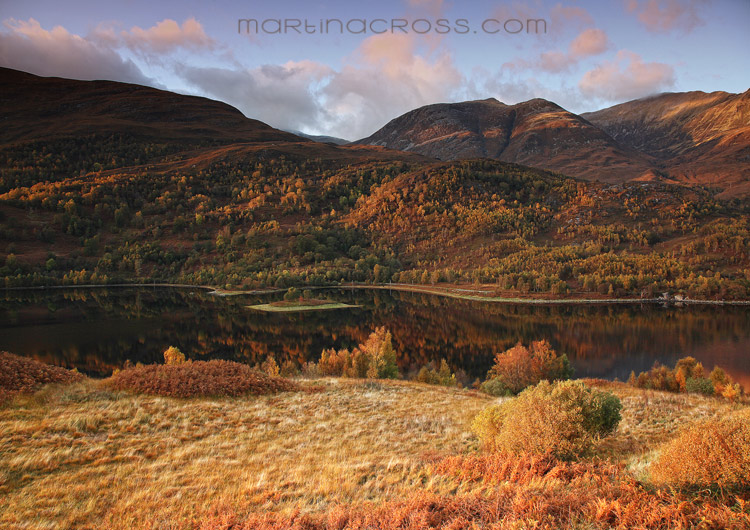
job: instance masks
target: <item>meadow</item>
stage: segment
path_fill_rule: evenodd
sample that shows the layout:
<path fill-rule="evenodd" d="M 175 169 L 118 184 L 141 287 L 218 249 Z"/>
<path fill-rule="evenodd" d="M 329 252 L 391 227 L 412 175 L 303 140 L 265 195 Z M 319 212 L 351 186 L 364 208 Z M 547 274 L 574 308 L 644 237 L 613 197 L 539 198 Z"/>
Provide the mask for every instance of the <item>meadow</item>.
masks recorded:
<path fill-rule="evenodd" d="M 615 432 L 598 443 L 594 454 L 575 461 L 557 461 L 546 456 L 487 454 L 470 428 L 473 419 L 483 408 L 515 398 L 496 398 L 474 390 L 408 381 L 322 377 L 296 379 L 294 386 L 278 393 L 229 397 L 175 398 L 116 390 L 109 380 L 84 379 L 14 396 L 0 410 L 0 527 L 11 529 L 110 529 L 373 528 L 747 528 L 750 523 L 750 491 L 746 488 L 722 491 L 710 488 L 684 491 L 667 486 L 660 488 L 650 482 L 649 467 L 663 444 L 675 438 L 684 426 L 750 409 L 747 404 L 694 394 L 678 394 L 595 380 L 586 381 L 588 387 L 611 391 L 622 401 L 622 418 Z"/>

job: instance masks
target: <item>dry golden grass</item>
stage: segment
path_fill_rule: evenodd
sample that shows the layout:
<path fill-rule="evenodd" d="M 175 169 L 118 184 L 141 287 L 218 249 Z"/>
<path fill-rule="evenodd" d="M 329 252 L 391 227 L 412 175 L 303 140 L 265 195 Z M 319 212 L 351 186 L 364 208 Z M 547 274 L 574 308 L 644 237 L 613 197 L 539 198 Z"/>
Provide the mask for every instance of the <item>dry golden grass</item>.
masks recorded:
<path fill-rule="evenodd" d="M 459 453 L 474 445 L 469 428 L 471 418 L 489 402 L 488 398 L 471 392 L 403 382 L 371 382 L 323 379 L 324 391 L 313 393 L 284 393 L 271 396 L 211 399 L 178 399 L 113 392 L 92 380 L 65 388 L 51 388 L 0 410 L 0 529 L 101 528 L 105 523 L 119 529 L 150 527 L 178 528 L 205 514 L 217 503 L 263 510 L 289 511 L 296 509 L 320 511 L 337 502 L 378 501 L 399 496 L 426 483 L 439 491 L 444 479 L 427 475 L 423 455 L 430 452 Z"/>
<path fill-rule="evenodd" d="M 621 399 L 623 406 L 621 421 L 614 435 L 604 439 L 599 443 L 599 453 L 610 458 L 625 459 L 640 478 L 645 478 L 644 468 L 655 456 L 655 450 L 664 443 L 672 439 L 686 426 L 705 420 L 721 418 L 739 409 L 747 409 L 747 403 L 731 403 L 720 399 L 694 394 L 680 394 L 635 388 L 623 383 L 601 382 L 592 382 L 596 386 L 612 391 Z"/>
<path fill-rule="evenodd" d="M 450 458 L 436 465 L 433 472 L 449 476 L 458 492 L 448 495 L 421 490 L 387 502 L 337 505 L 323 513 L 308 514 L 304 513 L 282 514 L 272 512 L 243 514 L 228 505 L 200 521 L 199 530 L 455 530 L 459 529 L 486 530 L 557 530 L 561 529 L 582 530 L 682 530 L 691 529 L 714 530 L 746 530 L 750 525 L 749 495 L 744 493 L 717 497 L 688 495 L 677 492 L 650 489 L 636 482 L 615 465 L 602 462 L 567 463 L 528 455 L 501 455 L 497 453 L 485 457 Z"/>
<path fill-rule="evenodd" d="M 310 528 L 327 528 L 328 521 L 349 521 L 342 528 L 369 528 L 374 516 L 388 522 L 372 528 L 395 528 L 400 517 L 413 517 L 405 528 L 429 528 L 419 521 L 435 521 L 463 529 L 475 514 L 477 524 L 498 516 L 501 506 L 514 516 L 488 528 L 531 528 L 534 516 L 548 524 L 583 529 L 619 527 L 625 521 L 641 524 L 639 510 L 652 510 L 659 529 L 677 527 L 663 522 L 673 515 L 695 522 L 705 515 L 719 521 L 704 528 L 742 527 L 750 515 L 750 506 L 729 498 L 726 505 L 698 503 L 660 493 L 652 495 L 628 478 L 632 468 L 651 458 L 657 445 L 674 437 L 679 427 L 704 417 L 719 417 L 740 406 L 704 397 L 646 391 L 616 384 L 603 385 L 623 398 L 623 421 L 601 453 L 615 461 L 591 467 L 566 464 L 526 461 L 508 464 L 472 457 L 479 444 L 469 431 L 472 418 L 494 400 L 477 392 L 399 381 L 324 379 L 314 382 L 324 388 L 319 393 L 293 392 L 254 397 L 181 399 L 118 392 L 90 380 L 64 387 L 48 387 L 33 395 L 19 397 L 0 409 L 0 529 L 73 529 L 290 528 L 312 520 Z M 495 478 L 495 482 L 476 479 L 478 470 Z M 623 474 L 614 483 L 612 468 Z M 513 472 L 526 478 L 516 485 Z"/>

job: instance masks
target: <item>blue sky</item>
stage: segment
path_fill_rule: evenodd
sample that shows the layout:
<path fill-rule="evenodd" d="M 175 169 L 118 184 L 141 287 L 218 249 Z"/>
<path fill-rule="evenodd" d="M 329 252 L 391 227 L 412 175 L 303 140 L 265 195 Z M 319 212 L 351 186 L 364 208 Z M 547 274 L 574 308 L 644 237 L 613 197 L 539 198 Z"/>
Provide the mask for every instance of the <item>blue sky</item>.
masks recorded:
<path fill-rule="evenodd" d="M 291 1 L 262 2 L 129 0 L 113 3 L 97 1 L 4 0 L 0 6 L 0 64 L 42 75 L 135 82 L 226 101 L 250 116 L 278 127 L 354 139 L 368 135 L 394 117 L 424 104 L 492 97 L 509 104 L 536 97 L 549 99 L 574 112 L 583 112 L 664 91 L 717 90 L 744 92 L 750 84 L 750 0 L 657 0 L 481 2 L 462 3 L 443 0 L 387 0 L 379 2 Z M 385 28 L 393 19 L 417 22 L 416 30 L 363 34 L 237 34 L 239 18 L 262 20 L 307 20 L 315 25 L 321 18 L 353 20 L 353 28 L 380 18 L 374 29 Z M 544 19 L 548 31 L 511 33 L 520 23 L 511 21 L 505 32 L 501 26 L 512 19 L 523 24 L 530 19 Z M 492 35 L 481 31 L 484 20 L 492 20 L 485 27 L 500 30 Z M 450 31 L 435 33 L 439 18 Z"/>

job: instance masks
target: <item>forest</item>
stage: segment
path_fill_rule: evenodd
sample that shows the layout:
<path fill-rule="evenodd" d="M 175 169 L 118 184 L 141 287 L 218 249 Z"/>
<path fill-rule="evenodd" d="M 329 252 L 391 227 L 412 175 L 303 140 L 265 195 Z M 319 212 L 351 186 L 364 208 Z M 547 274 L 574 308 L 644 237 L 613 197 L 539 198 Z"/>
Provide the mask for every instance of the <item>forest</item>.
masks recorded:
<path fill-rule="evenodd" d="M 581 181 L 541 170 L 489 160 L 443 162 L 359 159 L 307 158 L 291 150 L 251 147 L 221 154 L 210 146 L 147 142 L 122 134 L 6 146 L 0 153 L 0 279 L 5 287 L 160 282 L 243 288 L 337 285 L 342 283 L 483 284 L 502 294 L 557 297 L 576 296 L 653 298 L 665 292 L 695 299 L 747 299 L 750 294 L 750 205 L 744 200 L 719 201 L 711 189 L 639 182 L 615 185 Z"/>

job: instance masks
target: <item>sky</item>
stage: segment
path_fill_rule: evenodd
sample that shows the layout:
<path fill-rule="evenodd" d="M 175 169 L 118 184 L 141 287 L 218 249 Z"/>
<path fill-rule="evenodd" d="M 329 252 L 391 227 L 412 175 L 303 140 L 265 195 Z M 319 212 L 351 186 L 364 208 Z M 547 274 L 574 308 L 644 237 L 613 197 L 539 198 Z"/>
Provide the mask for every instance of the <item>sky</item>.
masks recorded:
<path fill-rule="evenodd" d="M 98 0 L 0 0 L 0 65 L 40 75 L 88 80 L 103 79 L 134 83 L 221 100 L 238 108 L 246 115 L 282 129 L 335 136 L 351 140 L 368 136 L 392 119 L 424 104 L 491 98 L 510 104 L 538 97 L 548 99 L 577 114 L 658 93 L 696 90 L 745 92 L 750 86 L 750 0 L 660 0 L 464 2 L 443 0 L 320 1 L 123 0 L 111 3 Z M 321 20 L 328 21 L 328 31 L 320 31 Z"/>

